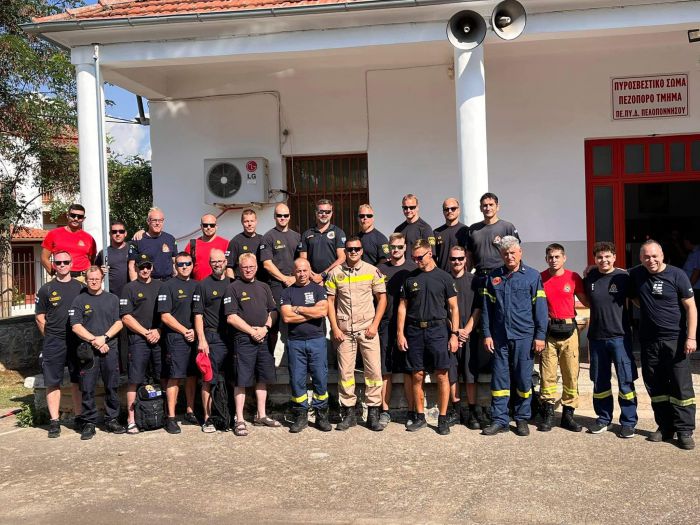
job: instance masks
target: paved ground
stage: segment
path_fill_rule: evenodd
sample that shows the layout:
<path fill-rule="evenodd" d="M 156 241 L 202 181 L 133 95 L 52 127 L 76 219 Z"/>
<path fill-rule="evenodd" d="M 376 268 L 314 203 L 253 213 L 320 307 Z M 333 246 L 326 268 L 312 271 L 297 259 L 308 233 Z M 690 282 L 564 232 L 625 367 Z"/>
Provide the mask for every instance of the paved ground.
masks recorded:
<path fill-rule="evenodd" d="M 700 450 L 684 451 L 671 444 L 651 444 L 644 439 L 654 422 L 641 420 L 637 437 L 624 441 L 611 432 L 603 435 L 575 434 L 559 429 L 545 434 L 534 431 L 528 439 L 511 434 L 486 437 L 460 426 L 444 438 L 428 428 L 412 435 L 395 422 L 382 434 L 358 427 L 346 432 L 321 433 L 312 427 L 295 436 L 282 429 L 252 428 L 250 436 L 241 439 L 230 433 L 202 434 L 198 427 L 184 426 L 182 435 L 172 436 L 160 431 L 135 436 L 99 434 L 90 442 L 81 442 L 78 435 L 65 426 L 60 439 L 48 440 L 44 429 L 15 429 L 11 417 L 0 421 L 0 523 L 136 523 L 189 522 L 355 523 L 458 522 L 489 523 L 698 523 L 698 487 L 700 483 Z"/>

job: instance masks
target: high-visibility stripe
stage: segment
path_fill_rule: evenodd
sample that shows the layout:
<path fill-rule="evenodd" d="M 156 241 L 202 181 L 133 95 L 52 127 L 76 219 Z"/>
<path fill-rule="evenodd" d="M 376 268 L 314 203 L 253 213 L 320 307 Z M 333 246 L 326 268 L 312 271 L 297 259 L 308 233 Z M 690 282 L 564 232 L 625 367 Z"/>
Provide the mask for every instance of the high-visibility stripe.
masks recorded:
<path fill-rule="evenodd" d="M 335 289 L 336 287 L 336 286 L 332 279 L 331 281 L 330 279 L 325 282 L 327 288 L 331 288 Z"/>
<path fill-rule="evenodd" d="M 532 390 L 526 391 L 528 392 L 523 392 L 517 389 L 516 388 L 517 395 L 523 398 L 528 398 L 531 396 Z"/>
<path fill-rule="evenodd" d="M 328 399 L 328 393 L 326 392 L 325 394 L 319 395 L 315 393 L 313 394 L 313 398 L 317 400 L 322 401 Z"/>
<path fill-rule="evenodd" d="M 481 294 L 487 297 L 488 297 L 489 300 L 494 303 L 496 302 L 496 297 L 492 295 L 484 288 L 482 289 L 481 290 Z"/>
<path fill-rule="evenodd" d="M 493 397 L 509 397 L 511 391 L 507 390 L 492 390 L 491 393 Z"/>
<path fill-rule="evenodd" d="M 367 378 L 365 378 L 365 382 L 366 386 L 371 387 L 376 387 L 384 385 L 382 380 L 375 380 Z"/>
<path fill-rule="evenodd" d="M 673 397 L 669 397 L 670 403 L 674 405 L 682 407 L 689 406 L 695 404 L 695 397 L 681 400 Z"/>
<path fill-rule="evenodd" d="M 337 275 L 332 279 L 326 282 L 329 283 L 340 284 L 346 282 L 351 282 L 349 283 L 358 282 L 372 281 L 376 278 L 376 274 L 365 274 L 363 275 L 354 275 L 350 276 L 344 275 L 341 276 Z"/>
<path fill-rule="evenodd" d="M 666 395 L 662 395 L 658 396 L 652 396 L 651 398 L 651 402 L 653 403 L 657 403 L 666 402 L 670 401 L 670 396 Z"/>
<path fill-rule="evenodd" d="M 291 401 L 295 403 L 302 403 L 308 399 L 308 395 L 306 394 L 303 395 L 299 397 L 291 397 Z"/>
<path fill-rule="evenodd" d="M 612 395 L 612 391 L 610 388 L 609 390 L 602 392 L 597 393 L 593 392 L 593 398 L 596 399 L 602 399 L 613 396 Z"/>
<path fill-rule="evenodd" d="M 627 400 L 631 400 L 635 398 L 636 396 L 636 391 L 632 391 L 628 393 L 624 393 L 620 392 L 618 393 L 618 397 L 621 399 Z"/>
<path fill-rule="evenodd" d="M 544 290 L 538 290 L 535 296 L 533 296 L 532 301 L 533 305 L 535 303 L 538 298 L 546 298 L 546 294 L 545 294 Z"/>
<path fill-rule="evenodd" d="M 563 387 L 563 392 L 570 395 L 575 396 L 578 394 L 578 390 L 576 389 L 572 389 L 565 387 Z"/>
<path fill-rule="evenodd" d="M 542 387 L 541 389 L 541 393 L 544 394 L 549 394 L 556 393 L 557 389 L 557 386 L 555 385 L 547 387 Z"/>
<path fill-rule="evenodd" d="M 346 381 L 341 381 L 341 386 L 345 388 L 355 385 L 355 379 L 353 378 Z"/>

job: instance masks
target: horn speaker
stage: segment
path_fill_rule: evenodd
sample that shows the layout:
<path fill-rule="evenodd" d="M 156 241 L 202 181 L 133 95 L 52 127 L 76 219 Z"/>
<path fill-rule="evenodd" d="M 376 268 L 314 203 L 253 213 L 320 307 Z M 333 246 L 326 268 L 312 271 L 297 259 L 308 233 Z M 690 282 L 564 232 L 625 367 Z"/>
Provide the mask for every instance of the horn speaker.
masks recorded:
<path fill-rule="evenodd" d="M 503 40 L 512 40 L 520 36 L 525 28 L 527 16 L 525 9 L 521 3 L 516 0 L 504 0 L 496 5 L 491 17 L 491 23 L 494 33 Z"/>
<path fill-rule="evenodd" d="M 448 39 L 453 46 L 462 50 L 470 50 L 479 46 L 483 41 L 486 35 L 487 27 L 483 17 L 479 14 L 470 10 L 464 10 L 453 15 L 448 22 L 446 30 Z"/>

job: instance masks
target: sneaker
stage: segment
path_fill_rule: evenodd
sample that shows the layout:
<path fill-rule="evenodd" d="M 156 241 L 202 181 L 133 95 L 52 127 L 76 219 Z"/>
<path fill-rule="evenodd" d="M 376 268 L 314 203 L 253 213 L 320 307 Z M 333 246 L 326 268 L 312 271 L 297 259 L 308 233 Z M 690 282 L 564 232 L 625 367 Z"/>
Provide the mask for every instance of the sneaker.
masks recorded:
<path fill-rule="evenodd" d="M 405 426 L 408 430 L 408 427 L 412 425 L 415 420 L 417 416 L 415 411 L 408 411 L 407 413 L 407 417 L 406 421 Z"/>
<path fill-rule="evenodd" d="M 387 411 L 382 411 L 380 414 L 379 419 L 379 423 L 382 428 L 386 428 L 391 421 L 391 417 L 389 412 Z"/>
<path fill-rule="evenodd" d="M 449 416 L 445 415 L 446 416 L 438 416 L 438 420 L 437 433 L 440 435 L 448 435 L 450 432 L 450 428 L 451 424 L 455 424 L 450 422 Z"/>
<path fill-rule="evenodd" d="M 105 427 L 106 431 L 111 433 L 118 434 L 124 434 L 126 431 L 125 427 L 120 424 L 116 419 L 112 419 L 105 422 Z"/>
<path fill-rule="evenodd" d="M 597 421 L 587 430 L 592 434 L 600 434 L 612 430 L 613 427 L 612 424 L 607 424 Z"/>
<path fill-rule="evenodd" d="M 193 412 L 187 412 L 183 418 L 183 422 L 190 424 L 199 426 L 199 422 L 197 418 Z"/>
<path fill-rule="evenodd" d="M 622 426 L 622 428 L 619 434 L 619 437 L 624 438 L 633 438 L 635 434 L 635 430 L 634 427 L 628 426 Z"/>
<path fill-rule="evenodd" d="M 516 424 L 515 434 L 522 437 L 529 436 L 530 433 L 527 421 L 521 420 L 522 421 L 517 421 Z"/>
<path fill-rule="evenodd" d="M 215 433 L 216 431 L 215 425 L 214 425 L 212 421 L 208 418 L 202 426 L 202 431 L 205 433 Z"/>
<path fill-rule="evenodd" d="M 172 417 L 173 418 L 169 417 L 166 418 L 165 429 L 169 434 L 177 434 L 181 433 L 181 429 L 177 422 L 176 418 Z"/>
<path fill-rule="evenodd" d="M 86 422 L 83 427 L 82 431 L 81 432 L 81 440 L 89 440 L 96 435 L 95 424 Z"/>
<path fill-rule="evenodd" d="M 490 435 L 495 435 L 499 433 L 504 433 L 508 432 L 508 427 L 497 423 L 493 423 L 483 429 L 481 433 L 483 435 L 492 436 Z"/>
<path fill-rule="evenodd" d="M 411 424 L 406 426 L 406 430 L 410 432 L 414 432 L 427 427 L 427 422 L 426 422 L 424 414 L 418 414 L 416 413 L 414 418 L 411 423 Z"/>
<path fill-rule="evenodd" d="M 652 432 L 648 437 L 647 440 L 651 442 L 669 442 L 673 441 L 674 436 L 675 432 L 673 430 L 667 431 L 669 430 L 662 430 L 660 426 L 656 431 Z"/>
<path fill-rule="evenodd" d="M 456 424 L 460 422 L 460 417 L 458 411 L 453 408 L 449 408 L 446 415 L 448 425 L 450 426 L 454 426 Z"/>
<path fill-rule="evenodd" d="M 61 430 L 60 426 L 60 422 L 58 419 L 54 419 L 50 421 L 48 432 L 48 437 L 51 438 L 57 438 L 60 436 Z"/>
<path fill-rule="evenodd" d="M 695 448 L 695 444 L 694 439 L 691 432 L 677 432 L 678 442 L 678 446 L 682 449 L 687 450 L 691 450 Z"/>

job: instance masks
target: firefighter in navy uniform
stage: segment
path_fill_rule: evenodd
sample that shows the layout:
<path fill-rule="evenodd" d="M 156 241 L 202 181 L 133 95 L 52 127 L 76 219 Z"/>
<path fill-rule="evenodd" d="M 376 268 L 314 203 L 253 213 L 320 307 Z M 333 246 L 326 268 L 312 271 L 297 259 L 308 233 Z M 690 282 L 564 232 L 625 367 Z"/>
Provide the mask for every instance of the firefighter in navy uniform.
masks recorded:
<path fill-rule="evenodd" d="M 516 397 L 513 403 L 516 434 L 520 436 L 529 436 L 528 421 L 531 415 L 532 376 L 534 361 L 534 353 L 540 353 L 544 350 L 548 319 L 546 297 L 539 272 L 521 263 L 522 253 L 519 240 L 512 235 L 501 238 L 500 249 L 504 265 L 490 274 L 483 290 L 482 325 L 485 349 L 494 354 L 491 388 L 492 400 L 492 424 L 481 432 L 486 436 L 508 431 L 510 419 L 508 403 L 511 392 L 511 376 L 515 383 Z"/>
<path fill-rule="evenodd" d="M 210 360 L 213 374 L 210 382 L 202 381 L 202 392 L 203 420 L 202 431 L 206 433 L 212 433 L 216 431 L 214 424 L 208 419 L 211 412 L 211 385 L 219 379 L 219 375 L 226 373 L 224 368 L 230 353 L 228 327 L 224 310 L 223 299 L 231 280 L 226 275 L 226 265 L 227 261 L 223 251 L 216 249 L 212 249 L 209 255 L 209 262 L 212 272 L 209 276 L 198 282 L 193 299 L 194 324 L 197 340 L 197 350 L 208 355 Z"/>
<path fill-rule="evenodd" d="M 344 246 L 346 241 L 346 236 L 343 230 L 331 223 L 333 208 L 332 202 L 327 199 L 319 199 L 316 204 L 316 226 L 308 229 L 302 234 L 299 249 L 299 256 L 309 260 L 312 271 L 311 280 L 321 285 L 331 270 L 344 262 L 345 258 Z"/>

